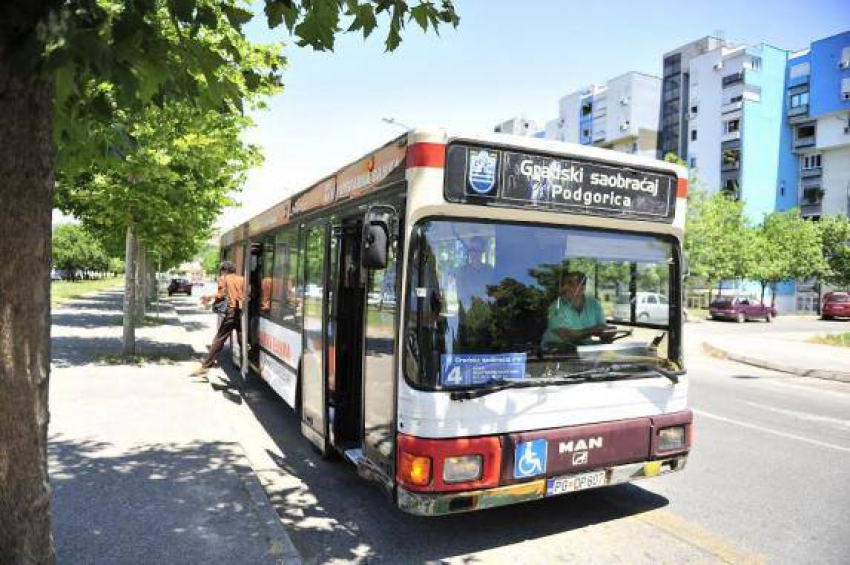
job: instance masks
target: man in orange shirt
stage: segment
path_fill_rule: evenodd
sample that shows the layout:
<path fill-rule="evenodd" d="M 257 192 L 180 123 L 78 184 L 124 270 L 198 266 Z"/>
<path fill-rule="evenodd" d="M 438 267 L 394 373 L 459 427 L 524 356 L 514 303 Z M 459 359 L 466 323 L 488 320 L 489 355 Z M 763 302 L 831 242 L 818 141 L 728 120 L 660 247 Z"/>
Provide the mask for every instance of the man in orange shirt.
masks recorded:
<path fill-rule="evenodd" d="M 244 302 L 244 278 L 236 273 L 235 265 L 227 260 L 221 264 L 219 271 L 218 291 L 215 297 L 216 302 L 227 300 L 227 308 L 221 323 L 207 355 L 201 366 L 201 370 L 206 370 L 214 365 L 218 354 L 235 329 L 241 347 L 242 339 L 241 314 Z"/>

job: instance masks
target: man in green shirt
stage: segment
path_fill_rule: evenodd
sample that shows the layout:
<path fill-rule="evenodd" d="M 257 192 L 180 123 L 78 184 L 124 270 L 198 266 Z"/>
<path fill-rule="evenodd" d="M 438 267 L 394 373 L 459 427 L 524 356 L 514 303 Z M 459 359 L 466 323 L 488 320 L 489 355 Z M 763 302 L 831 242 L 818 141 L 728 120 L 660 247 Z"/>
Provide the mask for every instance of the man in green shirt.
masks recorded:
<path fill-rule="evenodd" d="M 606 326 L 604 310 L 598 300 L 594 297 L 585 295 L 586 277 L 582 272 L 571 272 L 566 275 L 560 290 L 560 296 L 549 306 L 547 328 L 542 340 L 544 345 L 579 345 L 591 343 L 592 336 L 601 336 L 611 330 Z"/>

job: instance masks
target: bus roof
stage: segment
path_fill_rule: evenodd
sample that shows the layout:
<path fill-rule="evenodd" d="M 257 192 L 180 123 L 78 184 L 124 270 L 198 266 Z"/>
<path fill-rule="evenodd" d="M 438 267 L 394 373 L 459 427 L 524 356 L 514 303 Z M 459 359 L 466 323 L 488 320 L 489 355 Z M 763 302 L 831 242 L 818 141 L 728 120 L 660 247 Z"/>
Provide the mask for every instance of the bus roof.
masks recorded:
<path fill-rule="evenodd" d="M 687 169 L 677 164 L 601 148 L 547 139 L 488 132 L 468 133 L 447 131 L 443 129 L 414 129 L 392 140 L 319 180 L 307 188 L 292 195 L 247 221 L 225 232 L 221 237 L 221 246 L 227 246 L 277 226 L 286 224 L 293 216 L 366 194 L 373 190 L 403 177 L 405 168 L 420 166 L 444 166 L 445 145 L 454 141 L 461 141 L 499 148 L 516 148 L 555 156 L 576 157 L 607 164 L 672 172 L 680 179 L 687 179 Z"/>

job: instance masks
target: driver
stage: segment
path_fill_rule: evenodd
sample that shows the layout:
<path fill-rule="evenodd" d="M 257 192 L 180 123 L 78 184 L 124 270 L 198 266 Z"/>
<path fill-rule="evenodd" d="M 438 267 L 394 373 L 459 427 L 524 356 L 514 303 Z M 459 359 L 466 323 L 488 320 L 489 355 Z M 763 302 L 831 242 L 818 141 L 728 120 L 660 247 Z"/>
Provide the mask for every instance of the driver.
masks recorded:
<path fill-rule="evenodd" d="M 596 336 L 600 337 L 611 331 L 605 322 L 605 314 L 599 301 L 594 297 L 585 295 L 586 277 L 582 272 L 567 272 L 560 290 L 559 297 L 549 306 L 547 328 L 542 339 L 544 345 L 579 345 L 591 343 L 591 337 Z"/>

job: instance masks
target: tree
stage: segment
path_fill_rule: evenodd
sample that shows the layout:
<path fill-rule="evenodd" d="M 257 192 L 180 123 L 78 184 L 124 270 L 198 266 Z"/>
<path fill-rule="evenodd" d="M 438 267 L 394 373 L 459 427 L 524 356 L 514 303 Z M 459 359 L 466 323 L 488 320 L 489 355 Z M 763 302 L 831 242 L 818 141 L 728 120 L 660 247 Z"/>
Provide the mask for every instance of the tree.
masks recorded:
<path fill-rule="evenodd" d="M 796 208 L 783 212 L 775 212 L 767 215 L 761 225 L 754 232 L 758 259 L 753 262 L 751 271 L 747 275 L 761 282 L 762 288 L 761 297 L 763 302 L 766 285 L 773 286 L 772 301 L 775 305 L 776 284 L 785 281 L 807 279 L 825 274 L 828 270 L 828 265 L 823 256 L 819 225 L 802 218 Z"/>
<path fill-rule="evenodd" d="M 741 279 L 749 275 L 756 258 L 756 251 L 754 233 L 743 213 L 744 203 L 734 200 L 721 193 L 716 193 L 710 196 L 700 191 L 694 191 L 689 194 L 688 201 L 689 210 L 685 233 L 685 250 L 692 276 L 705 279 L 712 287 L 714 283 L 721 284 L 725 280 Z"/>
<path fill-rule="evenodd" d="M 245 43 L 243 28 L 253 15 L 236 0 L 11 0 L 0 5 L 0 174 L 5 186 L 0 193 L 0 254 L 7 263 L 0 271 L 0 336 L 0 431 L 0 562 L 52 562 L 53 554 L 50 527 L 46 450 L 50 310 L 49 306 L 50 232 L 55 147 L 65 172 L 110 158 L 119 158 L 130 140 L 123 128 L 90 128 L 93 121 L 110 124 L 109 116 L 122 111 L 132 117 L 151 105 L 161 106 L 170 101 L 186 101 L 202 110 L 231 112 L 242 107 L 243 96 L 277 84 L 282 61 L 276 49 L 260 49 Z M 321 2 L 266 0 L 266 15 L 272 28 L 283 24 L 301 45 L 332 50 L 336 35 L 348 31 L 369 35 L 377 28 L 379 16 L 389 20 L 386 44 L 388 51 L 398 47 L 405 22 L 414 21 L 426 31 L 445 23 L 457 25 L 458 19 L 450 0 L 439 5 L 423 0 L 411 7 L 403 0 L 330 0 Z"/>
<path fill-rule="evenodd" d="M 64 270 L 72 280 L 76 280 L 79 271 L 105 271 L 108 265 L 109 258 L 100 243 L 82 226 L 74 224 L 64 224 L 56 227 L 53 233 L 52 248 L 54 266 Z"/>
<path fill-rule="evenodd" d="M 161 107 L 149 106 L 128 120 L 119 112 L 107 126 L 121 125 L 131 141 L 123 151 L 123 159 L 108 159 L 60 172 L 57 184 L 57 205 L 99 232 L 108 235 L 128 234 L 125 246 L 130 252 L 125 277 L 124 354 L 131 355 L 135 352 L 135 320 L 144 314 L 144 301 L 134 295 L 150 296 L 150 265 L 155 258 L 160 267 L 168 268 L 192 257 L 202 242 L 208 239 L 212 225 L 222 208 L 230 202 L 229 194 L 239 191 L 248 169 L 260 162 L 260 154 L 256 148 L 241 141 L 240 136 L 249 120 L 237 114 L 201 110 L 182 103 L 169 102 Z M 131 247 L 137 248 L 142 258 L 137 262 Z"/>
<path fill-rule="evenodd" d="M 819 223 L 822 245 L 823 257 L 828 267 L 823 280 L 833 285 L 844 288 L 850 288 L 850 220 L 844 216 L 824 216 Z"/>
<path fill-rule="evenodd" d="M 207 244 L 202 250 L 200 256 L 200 260 L 204 270 L 207 275 L 213 275 L 217 274 L 219 266 L 220 248 L 216 245 Z"/>

